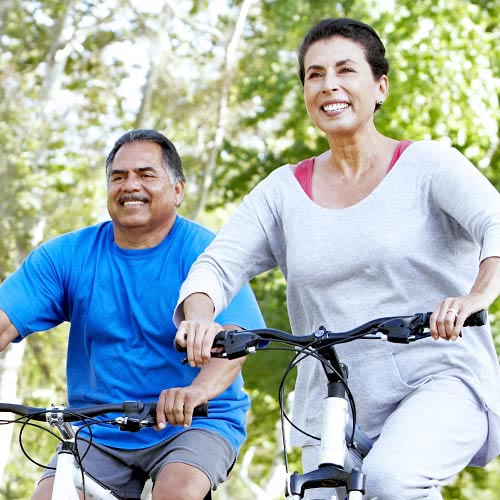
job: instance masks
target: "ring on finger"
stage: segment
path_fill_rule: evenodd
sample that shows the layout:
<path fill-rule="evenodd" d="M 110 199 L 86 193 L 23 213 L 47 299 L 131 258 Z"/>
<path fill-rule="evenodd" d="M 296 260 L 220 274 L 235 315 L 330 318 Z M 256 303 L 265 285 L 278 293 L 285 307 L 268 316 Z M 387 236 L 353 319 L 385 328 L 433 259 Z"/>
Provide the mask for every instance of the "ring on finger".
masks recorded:
<path fill-rule="evenodd" d="M 452 313 L 456 316 L 458 316 L 458 311 L 452 308 L 449 308 L 446 313 L 447 314 L 451 312 Z"/>

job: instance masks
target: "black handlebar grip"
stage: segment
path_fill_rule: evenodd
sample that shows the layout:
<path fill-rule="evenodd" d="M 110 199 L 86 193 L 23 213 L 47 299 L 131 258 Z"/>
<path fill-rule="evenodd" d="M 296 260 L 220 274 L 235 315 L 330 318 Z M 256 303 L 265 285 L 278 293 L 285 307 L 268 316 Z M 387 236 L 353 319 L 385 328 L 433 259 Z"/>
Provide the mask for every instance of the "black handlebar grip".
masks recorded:
<path fill-rule="evenodd" d="M 482 326 L 486 324 L 487 318 L 487 314 L 486 310 L 480 310 L 467 318 L 464 323 L 464 326 L 468 327 L 469 326 Z"/>
<path fill-rule="evenodd" d="M 174 339 L 174 347 L 177 352 L 185 352 L 187 351 L 186 347 L 184 347 L 180 346 Z"/>
<path fill-rule="evenodd" d="M 204 403 L 195 407 L 193 411 L 193 416 L 200 417 L 207 417 L 209 412 L 208 403 Z M 150 403 L 151 406 L 150 415 L 154 417 L 156 416 L 156 408 L 157 404 L 155 403 Z"/>
<path fill-rule="evenodd" d="M 475 313 L 474 313 L 465 320 L 464 325 L 465 327 L 478 326 L 482 326 L 486 324 L 487 318 L 487 310 L 481 310 Z M 430 315 L 433 313 L 429 312 L 424 314 L 424 328 L 428 328 L 429 326 Z"/>
<path fill-rule="evenodd" d="M 223 330 L 219 332 L 218 332 L 214 339 L 213 344 L 214 347 L 216 343 L 218 341 L 223 341 L 225 340 L 227 331 Z M 181 352 L 183 353 L 187 351 L 186 347 L 183 347 L 179 345 L 175 339 L 174 340 L 174 347 L 177 352 Z"/>
<path fill-rule="evenodd" d="M 195 407 L 193 412 L 193 416 L 203 417 L 207 417 L 209 412 L 208 407 L 208 403 L 204 403 Z"/>

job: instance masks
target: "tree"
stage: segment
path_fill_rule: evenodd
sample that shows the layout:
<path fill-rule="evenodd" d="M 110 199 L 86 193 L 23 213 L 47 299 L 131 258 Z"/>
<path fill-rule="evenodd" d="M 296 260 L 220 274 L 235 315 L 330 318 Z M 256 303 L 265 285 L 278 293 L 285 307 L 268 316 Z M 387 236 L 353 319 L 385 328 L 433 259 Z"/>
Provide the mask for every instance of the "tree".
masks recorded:
<path fill-rule="evenodd" d="M 32 248 L 47 238 L 105 218 L 103 156 L 113 140 L 125 130 L 139 126 L 158 128 L 177 144 L 188 180 L 186 200 L 182 211 L 217 229 L 240 200 L 260 179 L 282 164 L 317 154 L 328 146 L 307 119 L 296 69 L 296 51 L 305 32 L 319 19 L 329 16 L 353 16 L 374 25 L 386 44 L 391 65 L 389 98 L 377 116 L 379 130 L 394 137 L 419 139 L 429 137 L 446 140 L 460 149 L 499 187 L 500 177 L 499 122 L 500 75 L 499 10 L 496 1 L 478 0 L 414 1 L 376 2 L 369 0 L 326 2 L 318 0 L 222 0 L 215 3 L 208 0 L 140 2 L 129 0 L 3 0 L 0 4 L 0 196 L 0 279 L 4 280 Z M 271 490 L 276 474 L 282 474 L 277 419 L 277 372 L 283 370 L 290 358 L 282 352 L 251 357 L 244 367 L 246 386 L 253 400 L 248 439 L 232 478 L 216 495 L 242 499 Z M 64 396 L 64 374 L 59 372 L 44 382 L 53 369 L 45 359 L 64 357 L 65 327 L 56 333 L 33 336 L 28 342 L 20 375 L 19 397 L 30 398 L 38 387 L 49 386 L 56 399 Z M 288 330 L 284 279 L 277 270 L 252 282 L 269 325 Z M 465 471 L 454 489 L 446 489 L 447 500 L 459 499 L 457 488 L 478 499 L 496 490 L 497 461 L 490 469 Z M 500 347 L 499 303 L 491 307 L 495 336 Z M 13 460 L 8 473 L 20 487 L 26 471 L 16 470 Z M 4 498 L 26 498 L 29 485 L 20 493 L 4 490 Z M 300 463 L 294 450 L 290 467 L 297 469 Z M 0 354 L 0 363 L 6 363 L 5 354 Z"/>

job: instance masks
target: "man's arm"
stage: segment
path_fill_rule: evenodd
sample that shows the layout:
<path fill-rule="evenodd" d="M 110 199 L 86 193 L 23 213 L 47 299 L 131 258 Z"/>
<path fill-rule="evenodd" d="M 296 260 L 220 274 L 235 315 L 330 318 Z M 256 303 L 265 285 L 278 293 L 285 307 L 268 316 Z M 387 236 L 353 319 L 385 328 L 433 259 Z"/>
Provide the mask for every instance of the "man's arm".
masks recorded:
<path fill-rule="evenodd" d="M 19 334 L 17 330 L 3 310 L 0 309 L 0 351 L 2 351 L 9 345 L 11 341 L 15 339 Z"/>
<path fill-rule="evenodd" d="M 207 402 L 217 396 L 229 387 L 239 373 L 246 358 L 230 360 L 217 358 L 212 358 L 208 363 L 203 365 L 199 373 L 190 386 L 163 390 L 159 397 L 157 409 L 157 427 L 160 429 L 164 428 L 167 422 L 174 425 L 182 425 L 187 427 L 191 424 L 193 411 L 196 406 Z M 242 330 L 238 325 L 226 325 L 222 326 L 212 322 L 215 331 L 228 330 Z"/>

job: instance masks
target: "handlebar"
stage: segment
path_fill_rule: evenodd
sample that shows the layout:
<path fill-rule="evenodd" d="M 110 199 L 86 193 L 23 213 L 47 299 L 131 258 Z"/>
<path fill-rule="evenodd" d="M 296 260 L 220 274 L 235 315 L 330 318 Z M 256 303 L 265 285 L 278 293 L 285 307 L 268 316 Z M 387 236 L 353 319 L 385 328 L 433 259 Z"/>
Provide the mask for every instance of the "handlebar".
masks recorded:
<path fill-rule="evenodd" d="M 213 346 L 216 350 L 212 353 L 212 357 L 232 359 L 244 356 L 265 347 L 258 347 L 264 341 L 274 341 L 298 347 L 312 347 L 316 349 L 359 339 L 382 339 L 390 342 L 406 344 L 430 336 L 428 329 L 431 312 L 419 313 L 410 316 L 393 316 L 374 319 L 351 330 L 343 332 L 332 332 L 327 330 L 322 326 L 316 331 L 311 334 L 303 336 L 297 336 L 281 330 L 265 328 L 239 331 L 233 330 L 219 332 L 214 339 Z M 486 323 L 487 315 L 486 311 L 482 310 L 468 317 L 464 324 L 465 327 L 474 326 L 481 326 Z"/>
<path fill-rule="evenodd" d="M 120 429 L 134 432 L 139 430 L 144 427 L 153 427 L 156 423 L 156 412 L 157 402 L 126 401 L 122 403 L 112 404 L 102 404 L 91 406 L 78 408 L 61 406 L 59 407 L 51 405 L 47 408 L 32 407 L 23 405 L 0 402 L 0 413 L 5 412 L 13 413 L 27 419 L 51 423 L 78 422 L 101 415 L 112 413 L 120 413 L 126 415 L 115 418 L 113 422 L 118 425 Z M 196 406 L 193 412 L 193 416 L 208 416 L 208 403 Z"/>

